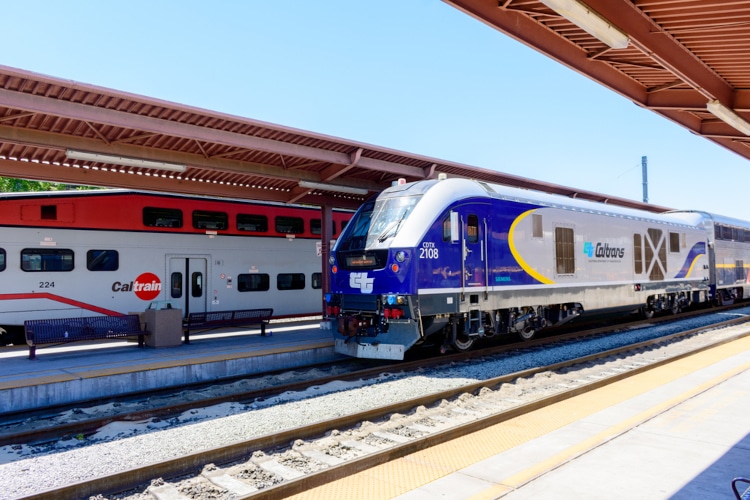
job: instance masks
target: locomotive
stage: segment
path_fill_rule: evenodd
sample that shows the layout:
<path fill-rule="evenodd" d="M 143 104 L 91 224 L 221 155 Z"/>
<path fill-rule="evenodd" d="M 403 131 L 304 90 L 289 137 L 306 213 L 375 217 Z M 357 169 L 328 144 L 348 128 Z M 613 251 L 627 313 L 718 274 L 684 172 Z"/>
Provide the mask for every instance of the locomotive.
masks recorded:
<path fill-rule="evenodd" d="M 333 330 L 336 352 L 355 357 L 400 360 L 412 346 L 434 341 L 458 351 L 468 350 L 479 338 L 514 334 L 528 341 L 538 332 L 594 313 L 607 315 L 639 312 L 648 318 L 658 312 L 677 313 L 691 305 L 728 302 L 748 297 L 747 271 L 750 260 L 750 223 L 699 211 L 673 211 L 661 214 L 460 178 L 441 178 L 394 185 L 362 205 L 333 246 L 329 260 L 330 292 L 325 294 L 324 327 Z"/>

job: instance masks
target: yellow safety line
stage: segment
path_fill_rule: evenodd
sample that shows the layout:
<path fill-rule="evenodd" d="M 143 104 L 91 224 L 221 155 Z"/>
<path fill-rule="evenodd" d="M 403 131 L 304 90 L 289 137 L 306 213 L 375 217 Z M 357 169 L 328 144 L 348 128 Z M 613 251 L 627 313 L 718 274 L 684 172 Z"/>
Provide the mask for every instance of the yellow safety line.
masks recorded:
<path fill-rule="evenodd" d="M 597 412 L 671 382 L 750 348 L 750 336 L 718 346 L 644 373 L 633 376 L 610 385 L 489 427 L 481 431 L 415 453 L 389 463 L 374 467 L 351 476 L 310 490 L 289 498 L 311 500 L 357 499 L 384 500 L 401 495 L 474 464 L 572 423 Z M 667 409 L 750 368 L 749 363 L 725 373 L 701 385 L 625 421 L 526 470 L 509 477 L 498 477 L 497 483 L 472 498 L 476 500 L 494 498 L 554 468 L 592 448 L 663 412 Z"/>

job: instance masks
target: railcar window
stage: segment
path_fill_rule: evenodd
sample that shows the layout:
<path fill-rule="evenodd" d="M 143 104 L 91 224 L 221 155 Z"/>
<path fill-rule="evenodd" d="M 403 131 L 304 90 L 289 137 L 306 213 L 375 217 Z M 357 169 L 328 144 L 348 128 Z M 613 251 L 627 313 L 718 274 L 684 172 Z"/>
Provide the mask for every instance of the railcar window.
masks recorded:
<path fill-rule="evenodd" d="M 182 273 L 178 272 L 173 272 L 171 275 L 170 280 L 171 298 L 181 298 L 182 296 L 183 285 L 182 282 Z"/>
<path fill-rule="evenodd" d="M 6 267 L 6 253 L 4 249 L 0 249 L 0 272 L 4 271 Z"/>
<path fill-rule="evenodd" d="M 543 238 L 543 226 L 542 222 L 543 222 L 541 214 L 532 214 L 532 237 L 537 238 Z"/>
<path fill-rule="evenodd" d="M 119 253 L 115 250 L 89 250 L 87 253 L 87 269 L 90 271 L 115 271 L 119 269 Z"/>
<path fill-rule="evenodd" d="M 738 259 L 735 263 L 735 276 L 736 282 L 745 282 L 746 276 L 744 265 L 744 261 Z"/>
<path fill-rule="evenodd" d="M 722 239 L 730 241 L 732 240 L 732 231 L 731 227 L 726 226 L 722 226 Z"/>
<path fill-rule="evenodd" d="M 474 243 L 478 242 L 479 234 L 478 225 L 479 227 L 478 216 L 472 214 L 467 216 L 467 241 L 470 243 Z"/>
<path fill-rule="evenodd" d="M 349 221 L 350 220 L 345 220 L 341 222 L 341 231 L 343 232 L 347 225 Z"/>
<path fill-rule="evenodd" d="M 321 289 L 322 287 L 322 273 L 313 273 L 311 279 L 311 285 L 313 289 Z"/>
<path fill-rule="evenodd" d="M 557 274 L 575 274 L 574 232 L 572 228 L 555 227 L 556 264 Z"/>
<path fill-rule="evenodd" d="M 41 208 L 40 218 L 44 220 L 57 220 L 57 205 L 43 205 L 39 208 Z"/>
<path fill-rule="evenodd" d="M 268 232 L 268 220 L 266 216 L 254 214 L 238 214 L 236 218 L 237 229 L 241 231 L 264 232 Z"/>
<path fill-rule="evenodd" d="M 322 234 L 322 224 L 321 219 L 310 219 L 310 230 L 312 234 L 318 235 Z M 331 235 L 336 235 L 336 222 L 332 221 Z"/>
<path fill-rule="evenodd" d="M 181 210 L 175 209 L 152 207 L 144 207 L 143 212 L 143 222 L 144 226 L 153 227 L 160 227 L 181 228 L 183 225 L 183 215 Z"/>
<path fill-rule="evenodd" d="M 219 212 L 196 210 L 192 212 L 192 224 L 195 229 L 224 230 L 228 229 L 228 215 L 224 212 Z"/>
<path fill-rule="evenodd" d="M 305 288 L 305 275 L 302 273 L 282 273 L 277 275 L 277 290 L 300 290 Z"/>
<path fill-rule="evenodd" d="M 669 245 L 671 253 L 680 253 L 680 233 L 670 232 L 669 235 Z"/>
<path fill-rule="evenodd" d="M 634 234 L 633 239 L 634 265 L 634 274 L 642 274 L 643 270 L 642 244 L 642 236 L 639 234 Z"/>
<path fill-rule="evenodd" d="M 237 278 L 238 287 L 238 291 L 243 292 L 268 291 L 270 287 L 270 277 L 268 274 L 255 273 L 251 274 L 239 274 Z"/>
<path fill-rule="evenodd" d="M 63 272 L 72 271 L 74 267 L 74 252 L 69 249 L 23 249 L 21 252 L 21 270 L 29 272 Z"/>
<path fill-rule="evenodd" d="M 304 223 L 303 219 L 299 217 L 277 216 L 275 219 L 275 228 L 277 232 L 285 234 L 302 234 L 304 231 Z"/>
<path fill-rule="evenodd" d="M 191 276 L 191 288 L 190 292 L 193 297 L 198 297 L 198 298 L 203 296 L 203 274 L 200 272 L 193 272 Z"/>

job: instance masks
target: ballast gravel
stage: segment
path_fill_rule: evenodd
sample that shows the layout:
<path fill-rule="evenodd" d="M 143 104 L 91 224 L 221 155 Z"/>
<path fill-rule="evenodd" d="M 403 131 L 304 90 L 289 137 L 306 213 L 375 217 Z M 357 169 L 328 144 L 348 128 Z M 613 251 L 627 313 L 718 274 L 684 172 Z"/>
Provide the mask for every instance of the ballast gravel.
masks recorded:
<path fill-rule="evenodd" d="M 383 372 L 378 378 L 355 382 L 337 382 L 311 387 L 302 392 L 286 393 L 250 404 L 228 403 L 188 411 L 177 417 L 164 420 L 152 419 L 140 422 L 117 422 L 103 427 L 94 435 L 78 439 L 73 437 L 51 444 L 38 446 L 12 445 L 0 448 L 0 475 L 3 479 L 0 498 L 13 499 L 43 492 L 47 490 L 229 444 L 350 414 L 457 387 L 539 366 L 547 365 L 664 335 L 672 330 L 677 331 L 711 324 L 709 320 L 702 317 L 673 324 L 623 331 L 587 341 L 569 342 L 540 351 L 527 352 L 521 351 L 495 359 L 481 360 L 408 374 Z M 679 344 L 686 350 L 685 343 L 729 338 L 749 328 L 741 325 L 699 334 Z M 731 315 L 747 315 L 750 311 L 744 309 Z M 524 380 L 516 380 L 514 384 L 524 384 Z"/>

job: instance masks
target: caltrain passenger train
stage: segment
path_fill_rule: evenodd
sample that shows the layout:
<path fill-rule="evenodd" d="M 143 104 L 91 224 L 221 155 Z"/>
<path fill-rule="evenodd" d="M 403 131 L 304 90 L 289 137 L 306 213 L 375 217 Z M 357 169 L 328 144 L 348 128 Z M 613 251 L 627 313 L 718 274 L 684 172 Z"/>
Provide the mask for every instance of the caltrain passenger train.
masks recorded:
<path fill-rule="evenodd" d="M 272 307 L 275 317 L 321 315 L 323 266 L 319 249 L 321 229 L 320 209 L 309 207 L 119 190 L 92 190 L 86 191 L 7 193 L 0 196 L 0 345 L 23 342 L 23 320 L 117 314 L 144 311 L 152 301 L 168 300 L 178 305 L 185 315 L 194 312 Z M 334 237 L 351 216 L 351 212 L 333 211 Z"/>
<path fill-rule="evenodd" d="M 646 317 L 665 310 L 674 313 L 693 304 L 723 303 L 750 296 L 747 278 L 750 261 L 750 223 L 696 211 L 672 212 L 660 214 L 470 180 L 445 178 L 395 185 L 361 206 L 337 241 L 330 256 L 331 291 L 325 295 L 325 326 L 333 330 L 336 351 L 350 356 L 402 360 L 406 350 L 431 339 L 460 351 L 469 349 L 478 338 L 512 333 L 529 340 L 541 329 L 562 324 L 588 313 L 620 313 L 641 311 Z"/>

